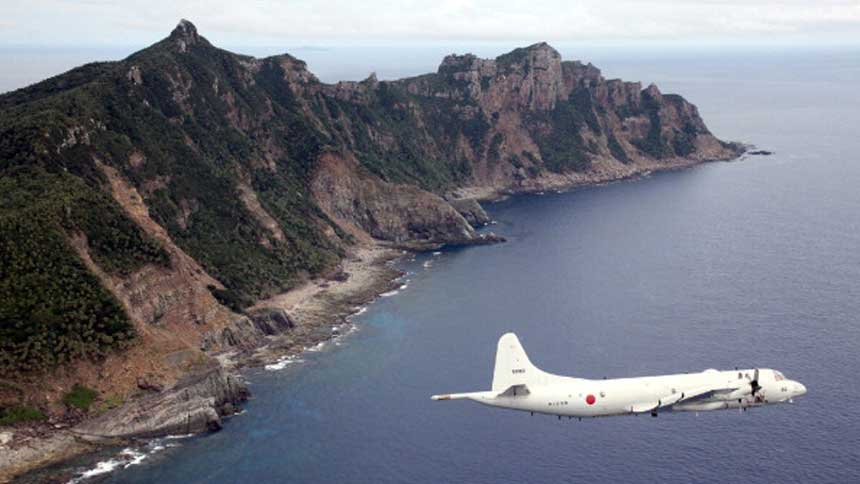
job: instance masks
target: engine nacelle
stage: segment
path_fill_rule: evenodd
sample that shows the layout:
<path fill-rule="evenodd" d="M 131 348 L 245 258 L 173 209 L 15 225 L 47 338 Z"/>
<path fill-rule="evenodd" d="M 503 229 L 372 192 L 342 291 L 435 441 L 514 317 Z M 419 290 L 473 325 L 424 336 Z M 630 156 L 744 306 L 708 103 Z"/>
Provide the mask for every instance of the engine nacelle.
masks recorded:
<path fill-rule="evenodd" d="M 748 396 L 752 394 L 752 385 L 745 385 L 740 388 L 734 390 L 730 392 L 720 394 L 714 396 L 722 400 L 727 401 L 731 401 L 741 399 Z"/>

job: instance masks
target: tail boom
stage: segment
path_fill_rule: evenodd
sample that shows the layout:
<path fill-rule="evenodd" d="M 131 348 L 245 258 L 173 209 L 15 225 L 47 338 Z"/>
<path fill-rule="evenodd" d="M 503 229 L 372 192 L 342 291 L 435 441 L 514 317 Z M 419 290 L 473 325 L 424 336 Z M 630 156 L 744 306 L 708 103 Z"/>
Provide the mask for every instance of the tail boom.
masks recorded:
<path fill-rule="evenodd" d="M 481 400 L 486 400 L 495 398 L 496 394 L 491 391 L 483 391 L 479 392 L 474 392 L 460 393 L 446 394 L 434 395 L 430 398 L 435 401 L 464 399 L 480 401 Z"/>

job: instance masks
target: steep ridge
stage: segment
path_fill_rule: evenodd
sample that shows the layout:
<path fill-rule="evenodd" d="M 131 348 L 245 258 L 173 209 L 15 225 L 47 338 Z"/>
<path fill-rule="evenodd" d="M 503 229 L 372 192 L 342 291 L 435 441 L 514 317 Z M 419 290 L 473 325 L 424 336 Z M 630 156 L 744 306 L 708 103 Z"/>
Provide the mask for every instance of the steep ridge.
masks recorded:
<path fill-rule="evenodd" d="M 651 170 L 736 157 L 742 147 L 716 139 L 708 130 L 695 107 L 677 95 L 662 94 L 655 86 L 605 79 L 593 65 L 564 60 L 545 42 L 516 50 L 491 60 L 469 54 L 446 56 L 436 73 L 393 81 L 322 83 L 297 59 L 287 54 L 260 59 L 231 53 L 212 46 L 189 21 L 181 21 L 169 37 L 121 61 L 88 64 L 46 81 L 0 96 L 0 301 L 0 376 L 21 383 L 0 388 L 0 409 L 23 399 L 52 414 L 66 412 L 60 398 L 79 381 L 109 396 L 132 397 L 141 389 L 176 388 L 186 374 L 209 374 L 215 353 L 262 344 L 270 334 L 293 327 L 288 315 L 269 311 L 277 320 L 245 313 L 252 304 L 292 289 L 316 276 L 338 273 L 338 263 L 357 246 L 378 244 L 417 249 L 495 241 L 472 226 L 487 223 L 486 215 L 471 197 L 489 198 L 502 194 L 616 179 Z M 235 404 L 243 394 L 240 383 L 229 381 L 230 395 L 218 398 Z M 198 422 L 215 422 L 217 410 L 207 410 Z M 164 400 L 148 396 L 146 406 Z"/>

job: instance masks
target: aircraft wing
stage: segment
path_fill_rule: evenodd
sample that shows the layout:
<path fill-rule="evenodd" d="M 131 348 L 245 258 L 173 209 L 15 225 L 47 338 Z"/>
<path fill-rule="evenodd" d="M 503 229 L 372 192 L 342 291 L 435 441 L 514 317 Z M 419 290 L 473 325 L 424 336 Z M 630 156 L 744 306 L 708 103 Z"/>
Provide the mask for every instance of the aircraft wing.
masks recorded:
<path fill-rule="evenodd" d="M 751 389 L 749 382 L 742 382 L 736 385 L 703 387 L 690 391 L 685 392 L 684 398 L 675 403 L 685 402 L 708 398 L 716 394 L 729 394 L 740 391 L 739 397 L 749 393 Z"/>
<path fill-rule="evenodd" d="M 724 391 L 733 391 L 742 387 L 726 387 L 704 386 L 685 391 L 673 393 L 660 398 L 655 402 L 644 402 L 632 405 L 630 409 L 631 413 L 642 413 L 653 412 L 661 408 L 666 408 L 682 402 L 686 402 L 708 397 L 716 393 Z"/>
<path fill-rule="evenodd" d="M 726 390 L 726 388 L 716 388 L 713 386 L 704 386 L 706 387 L 701 387 L 691 390 L 682 392 L 681 397 L 678 401 L 671 403 L 673 404 L 707 397 L 714 393 L 722 390 Z"/>

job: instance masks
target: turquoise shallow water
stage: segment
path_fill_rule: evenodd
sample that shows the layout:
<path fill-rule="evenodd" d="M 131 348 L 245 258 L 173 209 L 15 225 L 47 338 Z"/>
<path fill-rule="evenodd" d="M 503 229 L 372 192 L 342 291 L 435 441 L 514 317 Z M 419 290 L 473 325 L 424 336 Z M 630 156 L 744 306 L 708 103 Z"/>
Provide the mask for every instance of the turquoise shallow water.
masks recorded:
<path fill-rule="evenodd" d="M 182 440 L 123 470 L 101 476 L 112 482 L 578 482 L 585 481 L 652 482 L 730 481 L 785 482 L 855 482 L 860 479 L 860 417 L 857 412 L 860 333 L 860 100 L 856 95 L 860 72 L 859 56 L 794 54 L 781 57 L 621 60 L 602 62 L 607 75 L 658 81 L 665 92 L 679 92 L 698 104 L 711 129 L 723 138 L 752 142 L 777 154 L 733 163 L 716 163 L 632 181 L 539 196 L 519 197 L 487 206 L 509 243 L 428 254 L 403 263 L 409 286 L 396 295 L 380 299 L 358 318 L 360 331 L 284 370 L 247 372 L 255 398 L 216 435 Z M 569 421 L 493 409 L 466 402 L 431 402 L 431 393 L 488 389 L 497 337 L 509 329 L 517 332 L 535 364 L 549 371 L 595 378 L 749 366 L 773 367 L 806 384 L 810 393 L 793 404 L 741 412 L 723 412 Z"/>

